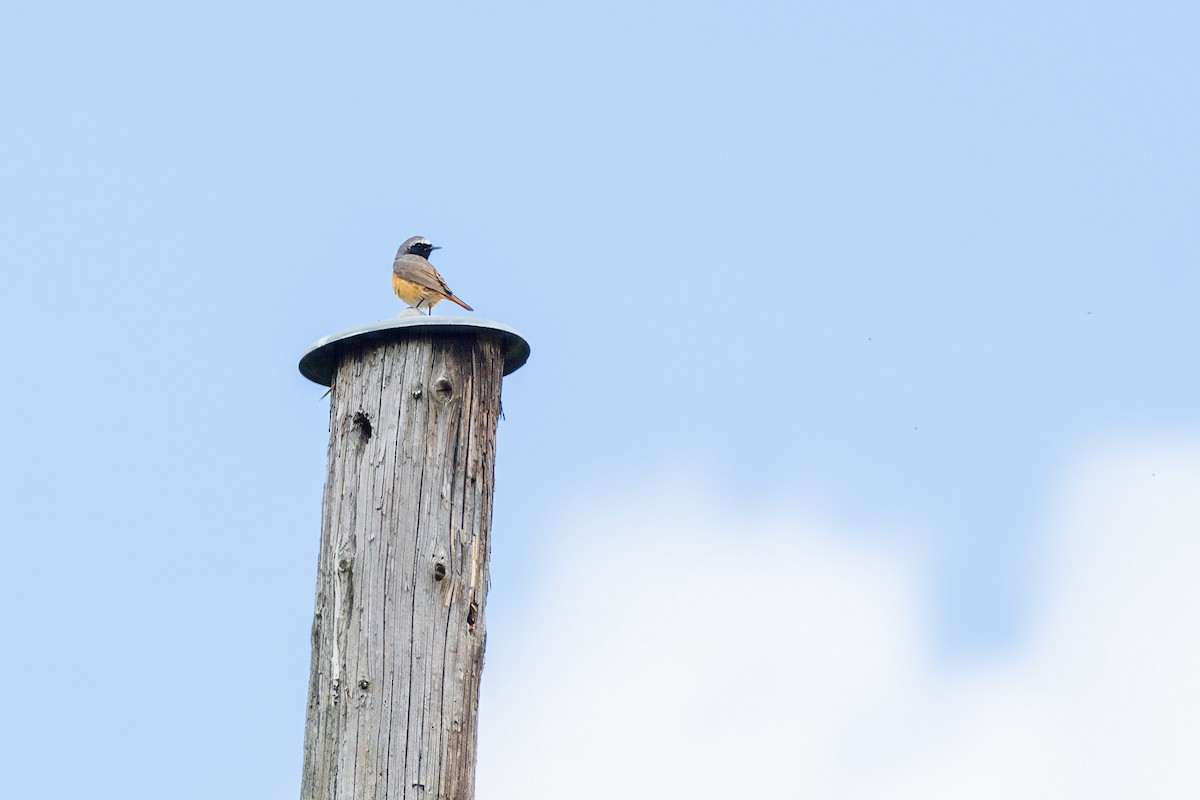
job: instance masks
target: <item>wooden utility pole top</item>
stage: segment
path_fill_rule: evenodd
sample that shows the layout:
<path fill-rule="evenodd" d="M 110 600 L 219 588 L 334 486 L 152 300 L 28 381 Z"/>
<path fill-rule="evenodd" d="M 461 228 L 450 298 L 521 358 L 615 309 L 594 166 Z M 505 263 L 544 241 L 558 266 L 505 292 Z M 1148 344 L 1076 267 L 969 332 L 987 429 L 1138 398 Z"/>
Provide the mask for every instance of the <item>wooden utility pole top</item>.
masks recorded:
<path fill-rule="evenodd" d="M 321 339 L 301 358 L 300 371 L 315 382 L 332 386 L 327 480 L 324 494 L 301 800 L 469 800 L 473 799 L 479 681 L 483 662 L 496 433 L 502 376 L 522 366 L 530 347 L 516 331 L 500 324 L 466 318 L 407 315 L 393 321 L 362 326 Z"/>

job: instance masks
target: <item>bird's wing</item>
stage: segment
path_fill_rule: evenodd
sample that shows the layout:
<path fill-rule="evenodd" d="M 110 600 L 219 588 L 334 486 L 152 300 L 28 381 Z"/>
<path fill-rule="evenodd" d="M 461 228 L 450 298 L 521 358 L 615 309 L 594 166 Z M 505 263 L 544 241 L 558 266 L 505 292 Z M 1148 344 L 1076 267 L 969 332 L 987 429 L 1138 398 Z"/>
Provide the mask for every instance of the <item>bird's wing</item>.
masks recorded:
<path fill-rule="evenodd" d="M 395 259 L 393 269 L 394 275 L 438 292 L 446 296 L 453 294 L 442 277 L 428 260 L 413 254 L 402 254 Z"/>

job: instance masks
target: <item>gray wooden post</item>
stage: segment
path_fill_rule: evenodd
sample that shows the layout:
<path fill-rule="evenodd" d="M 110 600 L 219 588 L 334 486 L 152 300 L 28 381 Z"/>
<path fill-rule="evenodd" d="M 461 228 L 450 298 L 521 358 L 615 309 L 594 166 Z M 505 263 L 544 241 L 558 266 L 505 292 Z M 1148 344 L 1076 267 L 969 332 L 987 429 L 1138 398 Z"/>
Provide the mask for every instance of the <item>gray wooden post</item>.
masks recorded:
<path fill-rule="evenodd" d="M 332 386 L 327 480 L 324 495 L 301 796 L 304 800 L 469 800 L 473 797 L 479 683 L 483 662 L 494 457 L 502 375 L 517 369 L 529 355 L 528 343 L 507 326 L 472 319 L 412 316 L 353 329 L 320 340 L 301 359 L 301 372 L 315 381 Z"/>

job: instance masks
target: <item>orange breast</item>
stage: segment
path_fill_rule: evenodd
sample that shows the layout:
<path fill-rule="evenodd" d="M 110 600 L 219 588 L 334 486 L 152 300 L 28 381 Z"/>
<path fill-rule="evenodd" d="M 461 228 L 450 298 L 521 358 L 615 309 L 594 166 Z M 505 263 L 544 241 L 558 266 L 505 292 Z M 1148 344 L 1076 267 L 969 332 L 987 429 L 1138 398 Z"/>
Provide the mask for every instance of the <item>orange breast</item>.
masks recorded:
<path fill-rule="evenodd" d="M 416 307 L 424 302 L 426 308 L 430 308 L 442 298 L 435 292 L 426 287 L 393 274 L 392 279 L 393 289 L 396 295 L 409 306 Z"/>

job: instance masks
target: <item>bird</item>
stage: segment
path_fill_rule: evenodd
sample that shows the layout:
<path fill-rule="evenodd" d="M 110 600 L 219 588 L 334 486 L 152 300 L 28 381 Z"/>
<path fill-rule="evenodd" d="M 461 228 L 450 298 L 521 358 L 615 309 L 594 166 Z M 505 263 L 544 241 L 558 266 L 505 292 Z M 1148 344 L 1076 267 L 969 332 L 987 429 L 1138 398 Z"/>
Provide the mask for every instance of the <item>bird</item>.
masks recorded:
<path fill-rule="evenodd" d="M 392 286 L 396 295 L 410 307 L 431 314 L 433 306 L 445 298 L 470 311 L 474 310 L 454 294 L 434 266 L 427 260 L 432 251 L 441 248 L 434 246 L 425 237 L 413 236 L 405 241 L 399 248 L 393 264 Z"/>

